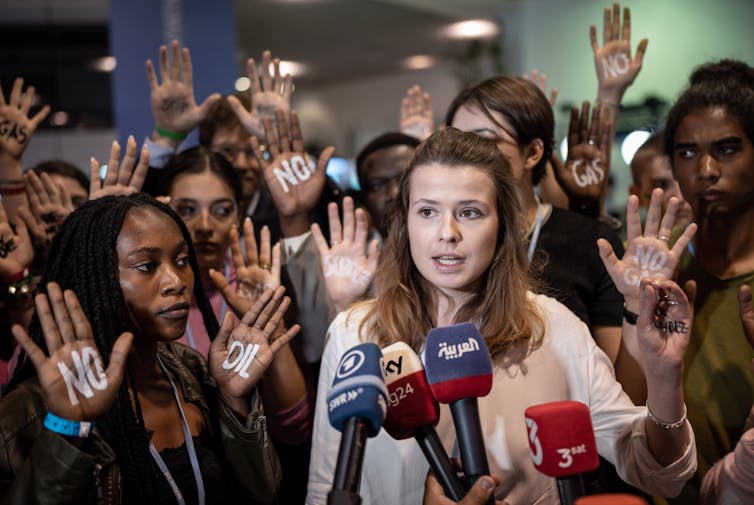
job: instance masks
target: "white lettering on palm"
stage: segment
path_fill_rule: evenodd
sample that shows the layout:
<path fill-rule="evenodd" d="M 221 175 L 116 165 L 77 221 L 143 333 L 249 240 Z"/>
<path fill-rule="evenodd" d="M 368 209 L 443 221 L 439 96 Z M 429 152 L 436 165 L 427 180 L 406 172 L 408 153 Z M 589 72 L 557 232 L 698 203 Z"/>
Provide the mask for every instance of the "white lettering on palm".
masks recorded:
<path fill-rule="evenodd" d="M 225 360 L 223 361 L 222 366 L 224 369 L 229 370 L 234 369 L 234 371 L 244 378 L 249 378 L 249 375 L 247 371 L 252 361 L 258 352 L 260 348 L 259 344 L 250 343 L 246 345 L 239 341 L 233 341 Z"/>
<path fill-rule="evenodd" d="M 574 179 L 578 186 L 583 188 L 589 185 L 600 184 L 604 179 L 604 170 L 601 166 L 601 160 L 598 157 L 587 164 L 581 160 L 577 160 L 573 161 L 571 169 Z M 586 167 L 582 171 L 581 167 Z"/>
<path fill-rule="evenodd" d="M 364 287 L 368 285 L 370 281 L 370 273 L 363 268 L 359 263 L 346 256 L 331 255 L 326 258 L 323 267 L 323 273 L 326 278 L 335 277 L 339 277 L 351 279 L 354 284 L 360 287 Z"/>
<path fill-rule="evenodd" d="M 616 55 L 611 55 L 606 58 L 602 58 L 602 66 L 605 79 L 628 73 L 630 61 L 628 57 L 624 52 Z"/>
<path fill-rule="evenodd" d="M 71 352 L 75 373 L 62 361 L 58 362 L 58 368 L 66 384 L 69 399 L 72 405 L 78 405 L 79 401 L 76 392 L 77 391 L 88 399 L 92 398 L 94 395 L 92 388 L 101 391 L 107 388 L 108 383 L 100 356 L 94 348 L 90 347 L 85 347 L 81 350 L 81 354 L 75 349 Z"/>
<path fill-rule="evenodd" d="M 274 167 L 273 171 L 281 187 L 286 194 L 290 191 L 289 185 L 296 186 L 301 182 L 308 180 L 316 170 L 316 164 L 311 157 L 305 157 L 301 155 L 295 155 L 289 160 L 281 160 L 282 167 Z"/>
<path fill-rule="evenodd" d="M 637 244 L 637 252 L 633 259 L 634 266 L 627 268 L 624 273 L 624 281 L 630 285 L 639 285 L 642 279 L 658 272 L 664 267 L 668 259 L 668 255 L 663 250 L 655 250 L 655 247 L 650 245 L 645 249 L 643 245 Z"/>

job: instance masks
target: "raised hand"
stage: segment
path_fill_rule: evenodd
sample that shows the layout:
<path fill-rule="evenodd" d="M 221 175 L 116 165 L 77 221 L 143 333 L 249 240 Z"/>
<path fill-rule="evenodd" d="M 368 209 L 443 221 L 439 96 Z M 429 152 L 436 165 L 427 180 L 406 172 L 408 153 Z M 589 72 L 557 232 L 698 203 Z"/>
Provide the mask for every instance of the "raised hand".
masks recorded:
<path fill-rule="evenodd" d="M 547 95 L 546 87 L 547 81 L 547 76 L 544 72 L 540 74 L 537 69 L 533 69 L 529 75 L 525 74 L 522 77 L 536 84 L 542 92 Z M 550 105 L 554 108 L 557 99 L 558 93 L 558 89 L 554 87 L 550 91 L 549 99 Z"/>
<path fill-rule="evenodd" d="M 34 86 L 29 86 L 23 91 L 23 78 L 16 78 L 11 91 L 8 102 L 6 102 L 4 92 L 0 86 L 0 154 L 6 155 L 15 160 L 20 160 L 22 155 L 26 148 L 31 137 L 39 124 L 50 113 L 50 108 L 47 104 L 34 115 L 29 118 L 29 113 L 35 94 Z"/>
<path fill-rule="evenodd" d="M 287 74 L 283 77 L 280 72 L 280 60 L 276 58 L 272 60 L 270 51 L 263 52 L 261 69 L 257 67 L 254 58 L 249 58 L 247 62 L 247 70 L 250 83 L 250 94 L 251 109 L 247 110 L 235 95 L 228 97 L 229 104 L 250 135 L 260 138 L 264 138 L 265 130 L 263 122 L 264 118 L 275 119 L 275 112 L 280 109 L 286 115 L 290 110 L 290 98 L 293 88 L 291 75 Z M 272 65 L 273 71 L 269 71 Z"/>
<path fill-rule="evenodd" d="M 366 211 L 357 208 L 354 213 L 354 203 L 352 197 L 345 197 L 343 201 L 343 223 L 341 227 L 337 203 L 331 202 L 328 206 L 328 220 L 332 245 L 329 246 L 317 223 L 311 224 L 311 230 L 318 247 L 328 295 L 338 313 L 365 295 L 375 275 L 379 259 L 379 246 L 377 240 L 371 240 L 367 254 L 367 241 L 368 227 Z"/>
<path fill-rule="evenodd" d="M 245 258 L 241 248 L 237 227 L 233 227 L 230 233 L 230 248 L 236 275 L 236 289 L 234 289 L 222 273 L 211 269 L 210 274 L 213 281 L 230 307 L 240 320 L 251 308 L 254 303 L 265 290 L 275 289 L 280 285 L 281 259 L 279 243 L 272 247 L 269 227 L 263 227 L 260 234 L 261 243 L 258 251 L 252 220 L 247 217 L 243 223 L 243 233 L 245 245 Z"/>
<path fill-rule="evenodd" d="M 15 224 L 15 233 L 10 225 L 2 202 L 0 202 L 0 277 L 8 278 L 22 272 L 31 264 L 34 257 L 34 253 L 27 227 L 22 219 L 17 218 Z"/>
<path fill-rule="evenodd" d="M 68 290 L 64 294 L 56 283 L 48 283 L 47 294 L 38 294 L 35 298 L 35 304 L 49 356 L 32 341 L 25 329 L 18 325 L 13 326 L 12 333 L 36 368 L 48 411 L 62 418 L 78 421 L 90 421 L 105 414 L 112 404 L 122 381 L 125 364 L 129 354 L 133 337 L 131 333 L 126 332 L 120 335 L 114 344 L 106 370 L 92 335 L 92 329 L 74 293 Z"/>
<path fill-rule="evenodd" d="M 568 196 L 572 208 L 577 208 L 581 206 L 597 205 L 606 190 L 609 171 L 609 152 L 611 147 L 610 128 L 610 121 L 600 105 L 596 105 L 592 111 L 591 122 L 589 117 L 590 105 L 588 101 L 583 101 L 580 115 L 576 107 L 572 108 L 569 126 L 568 139 L 568 152 L 565 164 L 561 164 L 557 157 L 553 157 L 554 172 L 561 187 Z"/>
<path fill-rule="evenodd" d="M 318 203 L 326 182 L 326 167 L 334 151 L 332 146 L 325 148 L 320 155 L 316 163 L 304 150 L 304 143 L 297 114 L 292 111 L 288 118 L 283 110 L 276 110 L 277 133 L 273 128 L 273 122 L 269 117 L 263 120 L 269 160 L 265 159 L 257 137 L 250 137 L 256 158 L 262 168 L 266 183 L 281 218 L 289 218 L 299 215 L 306 215 Z"/>
<path fill-rule="evenodd" d="M 423 140 L 430 136 L 434 130 L 434 121 L 433 110 L 431 100 L 429 93 L 423 92 L 419 86 L 415 85 L 408 89 L 404 97 L 401 102 L 400 132 L 417 138 Z"/>
<path fill-rule="evenodd" d="M 674 197 L 669 201 L 665 215 L 661 216 L 663 191 L 657 187 L 652 194 L 643 234 L 641 228 L 638 199 L 635 195 L 629 197 L 627 208 L 627 247 L 623 258 L 619 260 L 615 255 L 608 241 L 599 238 L 598 243 L 601 258 L 616 287 L 623 294 L 627 308 L 636 313 L 640 293 L 639 288 L 642 279 L 659 275 L 671 280 L 674 276 L 682 253 L 695 234 L 697 227 L 694 223 L 689 225 L 671 248 L 669 241 L 679 204 L 679 200 Z"/>
<path fill-rule="evenodd" d="M 149 164 L 149 153 L 146 143 L 142 148 L 137 165 L 136 160 L 136 153 L 137 145 L 133 136 L 129 136 L 124 157 L 120 161 L 121 148 L 118 142 L 114 141 L 111 148 L 109 161 L 107 167 L 107 172 L 103 181 L 100 181 L 100 163 L 92 157 L 90 161 L 90 186 L 89 199 L 93 200 L 104 196 L 117 195 L 129 195 L 140 191 L 144 182 Z"/>
<path fill-rule="evenodd" d="M 490 503 L 490 499 L 494 498 L 493 493 L 496 486 L 500 484 L 500 479 L 496 476 L 493 475 L 480 477 L 457 505 L 486 505 Z M 447 497 L 444 492 L 442 486 L 433 473 L 430 470 L 425 481 L 425 491 L 423 501 L 423 505 L 455 505 L 456 502 Z M 495 501 L 495 505 L 508 505 L 507 502 L 499 501 Z"/>
<path fill-rule="evenodd" d="M 592 46 L 599 87 L 598 100 L 605 105 L 618 106 L 626 89 L 632 84 L 641 69 L 644 56 L 648 42 L 646 38 L 639 42 L 635 56 L 631 57 L 631 21 L 630 10 L 627 6 L 623 11 L 623 24 L 621 28 L 620 7 L 619 3 L 614 3 L 612 9 L 604 8 L 603 44 L 601 48 L 598 43 L 595 24 L 590 26 L 590 40 Z"/>
<path fill-rule="evenodd" d="M 290 299 L 284 296 L 284 287 L 280 286 L 274 290 L 266 290 L 257 300 L 238 325 L 233 329 L 233 314 L 226 313 L 220 331 L 210 346 L 208 363 L 210 374 L 217 384 L 222 396 L 237 413 L 247 415 L 249 411 L 248 395 L 271 363 L 276 353 L 298 333 L 300 326 L 296 325 L 277 338 L 272 339 L 290 303 Z"/>
<path fill-rule="evenodd" d="M 64 186 L 57 185 L 46 172 L 39 175 L 32 171 L 28 171 L 25 176 L 30 209 L 22 207 L 18 209 L 19 215 L 25 222 L 37 247 L 46 248 L 52 240 L 65 219 L 74 209 L 71 198 Z"/>
<path fill-rule="evenodd" d="M 197 105 L 194 94 L 192 63 L 188 47 L 181 48 L 176 40 L 170 44 L 171 55 L 168 59 L 168 49 L 164 45 L 160 47 L 160 65 L 161 83 L 158 80 L 152 60 L 146 60 L 146 70 L 151 92 L 151 103 L 152 113 L 155 123 L 155 131 L 153 135 L 154 139 L 162 138 L 176 147 L 180 140 L 173 137 L 184 137 L 204 119 L 211 105 L 221 97 L 219 93 L 212 94 L 201 104 Z M 175 135 L 166 137 L 165 132 Z"/>

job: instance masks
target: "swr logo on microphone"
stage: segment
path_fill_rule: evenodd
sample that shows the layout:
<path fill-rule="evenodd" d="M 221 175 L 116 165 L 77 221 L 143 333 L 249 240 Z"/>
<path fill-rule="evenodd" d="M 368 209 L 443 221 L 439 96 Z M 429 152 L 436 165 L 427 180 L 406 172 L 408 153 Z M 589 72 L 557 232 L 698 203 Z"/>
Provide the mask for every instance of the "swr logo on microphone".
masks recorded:
<path fill-rule="evenodd" d="M 455 359 L 461 357 L 466 353 L 479 351 L 480 348 L 478 343 L 475 339 L 470 337 L 467 342 L 456 344 L 449 344 L 446 342 L 439 343 L 438 357 L 443 357 L 447 360 Z"/>
<path fill-rule="evenodd" d="M 352 401 L 358 398 L 359 394 L 363 392 L 362 388 L 358 388 L 357 390 L 352 390 L 346 391 L 340 394 L 334 398 L 329 402 L 329 411 L 331 412 L 335 409 Z"/>

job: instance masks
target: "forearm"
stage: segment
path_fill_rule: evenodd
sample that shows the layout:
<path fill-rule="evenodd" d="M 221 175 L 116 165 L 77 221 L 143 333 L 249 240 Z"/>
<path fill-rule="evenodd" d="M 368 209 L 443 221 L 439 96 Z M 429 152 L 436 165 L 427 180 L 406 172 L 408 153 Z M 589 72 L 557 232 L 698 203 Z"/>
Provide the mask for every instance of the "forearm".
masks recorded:
<path fill-rule="evenodd" d="M 300 235 L 309 231 L 311 226 L 311 220 L 307 212 L 306 212 L 288 216 L 278 215 L 281 227 L 281 233 L 284 238 L 294 237 Z"/>
<path fill-rule="evenodd" d="M 676 370 L 661 377 L 651 377 L 652 373 L 647 378 L 647 406 L 655 418 L 665 423 L 674 423 L 686 417 L 682 381 L 682 365 Z M 678 427 L 667 429 L 648 416 L 645 420 L 645 427 L 648 448 L 658 463 L 667 466 L 682 456 L 689 442 L 688 435 L 687 421 Z M 656 369 L 660 367 L 652 367 Z"/>
<path fill-rule="evenodd" d="M 160 133 L 156 130 L 153 130 L 149 137 L 151 141 L 159 145 L 171 150 L 176 151 L 180 146 L 185 138 L 185 134 L 176 132 L 173 132 L 177 135 L 170 137 L 166 136 Z"/>
<path fill-rule="evenodd" d="M 2 197 L 2 202 L 9 220 L 12 224 L 15 220 L 17 215 L 17 209 L 22 206 L 29 208 L 28 198 L 25 191 L 20 191 L 25 185 L 21 160 L 14 158 L 3 153 L 0 153 L 0 194 Z"/>
<path fill-rule="evenodd" d="M 265 373 L 262 388 L 262 394 L 265 411 L 270 414 L 284 410 L 301 401 L 306 395 L 306 384 L 301 370 L 289 345 L 286 345 L 276 354 L 269 368 Z"/>

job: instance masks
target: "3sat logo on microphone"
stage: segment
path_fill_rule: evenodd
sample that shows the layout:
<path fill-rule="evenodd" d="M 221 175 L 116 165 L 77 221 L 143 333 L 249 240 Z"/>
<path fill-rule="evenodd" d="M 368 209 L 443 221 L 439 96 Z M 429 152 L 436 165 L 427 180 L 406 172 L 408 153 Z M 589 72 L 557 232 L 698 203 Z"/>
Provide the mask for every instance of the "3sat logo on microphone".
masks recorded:
<path fill-rule="evenodd" d="M 360 369 L 365 360 L 365 356 L 363 352 L 357 349 L 347 352 L 343 357 L 340 365 L 336 373 L 336 377 L 340 379 L 348 377 Z"/>
<path fill-rule="evenodd" d="M 580 444 L 580 445 L 568 448 L 563 448 L 557 449 L 557 453 L 561 455 L 561 461 L 558 462 L 558 466 L 561 468 L 569 468 L 573 463 L 573 455 L 586 454 L 587 451 L 586 444 Z"/>
<path fill-rule="evenodd" d="M 532 458 L 535 466 L 541 465 L 543 458 L 543 452 L 541 443 L 538 437 L 538 425 L 533 419 L 526 417 L 525 420 L 529 437 L 529 441 L 530 445 Z"/>

